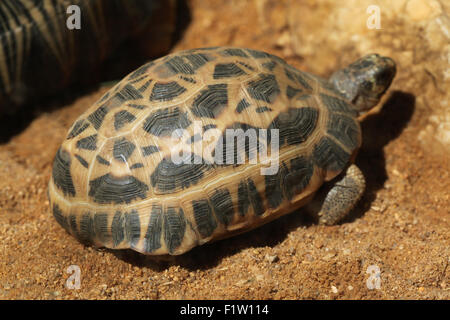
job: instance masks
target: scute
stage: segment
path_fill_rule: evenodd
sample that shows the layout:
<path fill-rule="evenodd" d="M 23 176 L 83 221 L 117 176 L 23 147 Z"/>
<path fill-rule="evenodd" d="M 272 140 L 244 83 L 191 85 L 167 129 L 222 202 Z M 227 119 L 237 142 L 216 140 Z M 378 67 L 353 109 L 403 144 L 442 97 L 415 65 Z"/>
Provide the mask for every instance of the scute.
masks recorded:
<path fill-rule="evenodd" d="M 246 74 L 246 72 L 240 68 L 237 64 L 233 63 L 229 63 L 223 64 L 220 63 L 215 66 L 213 77 L 215 79 L 220 79 L 225 78 L 234 77 Z"/>
<path fill-rule="evenodd" d="M 116 130 L 116 131 L 121 129 L 125 124 L 130 123 L 131 123 L 136 120 L 136 118 L 133 114 L 126 110 L 121 110 L 114 115 L 114 126 Z"/>
<path fill-rule="evenodd" d="M 163 82 L 157 82 L 154 86 L 152 92 L 150 96 L 150 101 L 155 101 L 153 100 L 162 101 L 170 101 L 176 97 L 177 97 L 186 91 L 187 89 L 176 82 L 174 81 L 173 81 L 165 83 Z"/>
<path fill-rule="evenodd" d="M 181 244 L 183 240 L 185 232 L 186 226 L 186 222 L 184 214 L 182 208 L 176 209 L 178 208 L 168 207 L 164 215 L 164 235 L 165 243 L 169 253 L 173 253 Z"/>
<path fill-rule="evenodd" d="M 150 218 L 147 229 L 146 234 L 144 239 L 145 243 L 144 251 L 150 253 L 160 248 L 161 246 L 162 219 L 163 212 L 162 211 L 162 207 L 158 205 L 153 205 L 151 211 Z"/>
<path fill-rule="evenodd" d="M 136 147 L 131 141 L 129 141 L 125 138 L 119 138 L 114 141 L 113 154 L 114 158 L 118 161 L 125 162 L 127 162 L 128 158 L 131 156 L 134 151 Z"/>
<path fill-rule="evenodd" d="M 71 159 L 69 153 L 65 151 L 60 148 L 57 152 L 54 160 L 53 167 L 52 176 L 54 184 L 62 191 L 64 195 L 75 196 L 76 191 L 73 182 L 71 171 Z"/>
<path fill-rule="evenodd" d="M 351 108 L 342 98 L 335 97 L 335 96 L 324 93 L 320 93 L 320 97 L 322 101 L 326 108 L 328 108 L 331 112 L 338 113 L 346 114 L 350 116 L 356 116 L 356 111 L 352 109 Z"/>
<path fill-rule="evenodd" d="M 77 148 L 81 149 L 92 150 L 96 150 L 97 146 L 96 147 L 97 139 L 97 134 L 95 134 L 81 139 L 77 141 L 77 145 L 76 143 Z"/>
<path fill-rule="evenodd" d="M 305 107 L 301 108 L 290 108 L 285 112 L 280 112 L 278 116 L 273 121 L 269 127 L 269 129 L 279 129 L 279 143 L 281 147 L 285 144 L 292 145 L 299 144 L 307 140 L 316 128 L 319 112 L 317 109 L 309 107 Z"/>
<path fill-rule="evenodd" d="M 275 75 L 271 74 L 261 74 L 258 79 L 253 81 L 249 82 L 247 89 L 248 92 L 251 97 L 257 100 L 261 100 L 267 103 L 271 103 L 274 102 L 280 92 L 279 85 L 275 77 Z"/>
<path fill-rule="evenodd" d="M 344 170 L 361 144 L 361 131 L 353 110 L 347 101 L 318 78 L 295 69 L 276 56 L 258 50 L 225 47 L 188 50 L 169 55 L 148 63 L 128 75 L 76 120 L 55 157 L 49 189 L 51 208 L 56 221 L 65 229 L 83 242 L 119 249 L 127 247 L 146 254 L 180 254 L 199 244 L 257 226 L 302 206 L 324 181 Z M 278 134 L 279 156 L 278 170 L 272 175 L 261 175 L 261 169 L 267 164 L 249 163 L 260 156 L 257 149 L 250 148 L 250 142 L 270 150 L 273 136 L 271 129 Z M 172 150 L 180 150 L 178 162 L 172 159 Z M 234 137 L 227 142 L 227 129 L 233 129 Z M 206 141 L 205 132 L 214 133 L 210 141 Z"/>
<path fill-rule="evenodd" d="M 337 140 L 341 142 L 344 146 L 350 150 L 353 150 L 359 147 L 360 139 L 360 132 L 359 127 L 355 120 L 349 117 L 343 115 L 335 114 L 330 114 L 329 119 L 327 125 L 327 133 L 332 136 Z"/>
<path fill-rule="evenodd" d="M 174 193 L 180 190 L 188 188 L 199 183 L 203 176 L 214 168 L 210 165 L 205 163 L 195 155 L 191 154 L 188 159 L 184 159 L 178 163 L 169 157 L 162 159 L 152 173 L 151 172 L 150 180 L 156 194 Z"/>
<path fill-rule="evenodd" d="M 89 115 L 87 119 L 91 122 L 94 127 L 98 130 L 102 124 L 105 117 L 108 111 L 108 109 L 103 105 L 102 105 L 92 113 Z"/>
<path fill-rule="evenodd" d="M 194 115 L 198 117 L 215 118 L 221 113 L 223 109 L 227 106 L 228 102 L 227 84 L 218 84 L 214 85 L 210 85 L 205 89 L 200 92 L 198 96 L 194 99 L 192 107 L 192 111 Z"/>
<path fill-rule="evenodd" d="M 52 209 L 53 215 L 56 221 L 67 231 L 69 231 L 69 223 L 67 220 L 67 218 L 62 211 L 58 205 L 59 204 L 54 204 Z"/>
<path fill-rule="evenodd" d="M 207 199 L 202 199 L 200 200 L 193 200 L 192 205 L 194 213 L 194 218 L 196 223 L 197 229 L 201 236 L 205 238 L 209 237 L 213 232 L 217 226 L 216 220 L 214 218 L 212 209 Z"/>
<path fill-rule="evenodd" d="M 323 169 L 336 172 L 339 172 L 344 169 L 350 159 L 351 154 L 350 154 L 343 149 L 333 140 L 328 137 L 324 137 L 314 148 L 313 157 L 317 165 Z"/>
<path fill-rule="evenodd" d="M 91 201 L 102 204 L 112 203 L 114 204 L 129 203 L 133 200 L 138 198 L 142 199 L 146 199 L 146 195 L 149 188 L 146 184 L 132 176 L 131 175 L 123 177 L 115 177 L 109 173 L 93 180 L 89 181 L 89 196 Z"/>
<path fill-rule="evenodd" d="M 90 124 L 83 119 L 79 119 L 81 120 L 76 121 L 72 129 L 69 133 L 67 137 L 67 139 L 71 139 L 77 136 L 83 132 Z"/>
<path fill-rule="evenodd" d="M 110 241 L 111 236 L 108 231 L 108 214 L 106 213 L 99 212 L 94 215 L 94 229 L 95 235 L 101 243 L 106 243 L 104 242 Z"/>
<path fill-rule="evenodd" d="M 229 190 L 225 188 L 216 190 L 214 194 L 210 197 L 210 201 L 219 222 L 226 226 L 230 223 L 233 217 L 234 213 L 234 207 Z"/>
<path fill-rule="evenodd" d="M 172 109 L 166 108 L 155 111 L 146 118 L 143 126 L 143 130 L 155 136 L 169 136 L 177 129 L 183 129 L 188 127 L 192 123 L 188 118 L 186 113 L 177 108 Z"/>
<path fill-rule="evenodd" d="M 176 55 L 172 58 L 169 58 L 165 64 L 168 69 L 174 74 L 178 74 L 179 73 L 191 75 L 196 73 L 196 70 L 212 59 L 208 54 L 192 52 L 190 53 Z"/>

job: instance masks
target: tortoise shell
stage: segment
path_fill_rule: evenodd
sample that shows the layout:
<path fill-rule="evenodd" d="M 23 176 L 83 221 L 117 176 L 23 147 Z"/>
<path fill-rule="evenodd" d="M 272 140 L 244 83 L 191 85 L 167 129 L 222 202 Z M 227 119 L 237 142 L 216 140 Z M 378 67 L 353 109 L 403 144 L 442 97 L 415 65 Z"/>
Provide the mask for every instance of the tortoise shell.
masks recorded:
<path fill-rule="evenodd" d="M 117 249 L 129 248 L 145 254 L 181 254 L 198 245 L 251 229 L 292 211 L 307 203 L 322 184 L 336 176 L 351 163 L 361 143 L 361 133 L 356 114 L 347 101 L 323 79 L 295 69 L 279 57 L 260 51 L 239 48 L 217 47 L 178 52 L 148 63 L 128 75 L 76 120 L 55 156 L 49 188 L 49 197 L 53 214 L 59 224 L 82 242 Z M 268 159 L 273 159 L 275 170 L 269 174 L 261 173 L 270 166 Z M 268 156 L 263 158 L 261 151 L 266 149 Z"/>
<path fill-rule="evenodd" d="M 165 52 L 171 38 L 170 34 L 174 20 L 174 1 L 122 0 L 78 0 L 73 2 L 62 0 L 1 0 L 0 8 L 0 113 L 12 113 L 22 106 L 50 96 L 73 84 L 80 85 L 88 85 L 100 79 L 100 67 L 107 58 L 113 57 L 113 53 L 127 40 L 133 38 L 154 40 L 148 53 Z M 76 21 L 80 22 L 79 29 L 73 29 Z M 138 36 L 144 29 L 146 37 Z M 117 71 L 122 68 L 116 63 Z"/>

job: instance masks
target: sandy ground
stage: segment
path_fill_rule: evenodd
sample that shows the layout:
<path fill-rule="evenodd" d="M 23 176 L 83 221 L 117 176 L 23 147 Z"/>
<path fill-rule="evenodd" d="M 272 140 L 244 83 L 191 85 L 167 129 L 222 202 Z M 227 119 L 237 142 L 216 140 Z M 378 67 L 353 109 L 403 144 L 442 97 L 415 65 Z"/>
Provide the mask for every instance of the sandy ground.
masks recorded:
<path fill-rule="evenodd" d="M 322 18 L 336 11 L 328 1 L 319 6 L 308 0 L 293 4 L 288 1 L 198 1 L 187 3 L 191 9 L 189 25 L 172 51 L 201 46 L 232 45 L 262 49 L 281 56 L 297 67 L 325 76 L 342 63 L 348 63 L 365 49 L 357 46 L 366 40 L 369 49 L 391 54 L 399 63 L 398 75 L 390 91 L 377 109 L 362 121 L 364 143 L 356 160 L 367 179 L 367 190 L 364 197 L 348 219 L 336 226 L 319 226 L 301 210 L 246 234 L 199 247 L 173 259 L 156 259 L 128 251 L 116 251 L 86 247 L 65 232 L 56 222 L 50 213 L 46 190 L 55 153 L 73 121 L 109 88 L 103 87 L 68 102 L 58 102 L 1 122 L 0 153 L 0 298 L 7 299 L 376 299 L 450 299 L 450 213 L 450 177 L 449 148 L 426 137 L 435 133 L 428 120 L 433 110 L 433 98 L 448 99 L 449 91 L 442 90 L 448 83 L 423 86 L 419 73 L 414 74 L 402 59 L 404 53 L 415 48 L 395 47 L 395 43 L 383 38 L 385 33 L 347 43 L 338 27 L 333 34 Z M 80 269 L 81 281 L 79 289 L 70 289 L 72 270 L 67 268 L 74 265 Z M 392 28 L 408 37 L 413 31 L 400 23 L 396 24 L 387 18 L 385 23 L 392 23 Z M 293 14 L 301 17 L 301 22 L 291 20 Z M 316 33 L 314 40 L 304 34 Z M 329 38 L 331 42 L 318 42 Z"/>

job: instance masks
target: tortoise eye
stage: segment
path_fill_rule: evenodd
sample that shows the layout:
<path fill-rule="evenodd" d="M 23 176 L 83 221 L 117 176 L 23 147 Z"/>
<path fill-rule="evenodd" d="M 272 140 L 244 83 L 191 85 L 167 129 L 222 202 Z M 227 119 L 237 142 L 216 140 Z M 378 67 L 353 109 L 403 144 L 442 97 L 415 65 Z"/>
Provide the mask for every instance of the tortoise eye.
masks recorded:
<path fill-rule="evenodd" d="M 376 78 L 377 82 L 381 82 L 383 83 L 387 81 L 391 78 L 391 73 L 387 70 L 383 70 L 383 71 L 377 74 Z"/>
<path fill-rule="evenodd" d="M 364 90 L 366 91 L 370 91 L 372 88 L 372 82 L 368 81 L 364 80 L 366 81 L 363 81 L 361 85 Z"/>

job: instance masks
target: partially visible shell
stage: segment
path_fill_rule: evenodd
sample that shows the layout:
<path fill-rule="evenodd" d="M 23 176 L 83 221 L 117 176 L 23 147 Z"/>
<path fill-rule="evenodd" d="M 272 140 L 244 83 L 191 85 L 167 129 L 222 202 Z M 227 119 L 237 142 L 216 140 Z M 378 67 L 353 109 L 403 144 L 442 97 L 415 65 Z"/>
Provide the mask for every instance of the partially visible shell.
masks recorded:
<path fill-rule="evenodd" d="M 145 30 L 146 38 L 141 41 L 152 43 L 153 53 L 159 54 L 168 49 L 174 25 L 175 9 L 175 1 L 143 0 L 80 0 L 69 2 L 60 0 L 56 1 L 2 0 L 0 4 L 0 14 L 2 21 L 0 25 L 0 104 L 0 113 L 14 113 L 19 106 L 33 102 L 47 96 L 53 95 L 61 89 L 73 84 L 91 84 L 94 79 L 99 79 L 99 73 L 102 63 L 113 54 L 114 50 L 126 40 Z M 77 5 L 80 10 L 80 29 L 69 29 L 67 25 L 75 11 L 67 11 L 69 5 Z"/>

